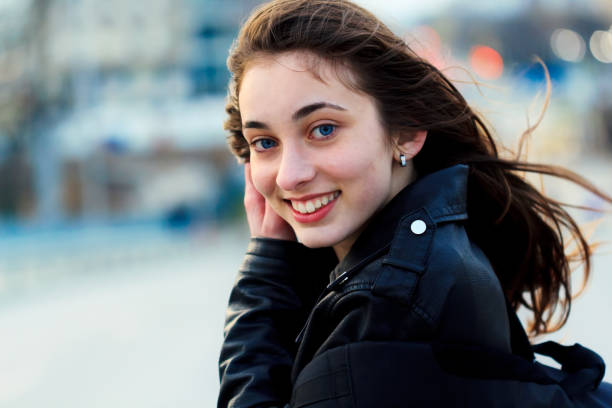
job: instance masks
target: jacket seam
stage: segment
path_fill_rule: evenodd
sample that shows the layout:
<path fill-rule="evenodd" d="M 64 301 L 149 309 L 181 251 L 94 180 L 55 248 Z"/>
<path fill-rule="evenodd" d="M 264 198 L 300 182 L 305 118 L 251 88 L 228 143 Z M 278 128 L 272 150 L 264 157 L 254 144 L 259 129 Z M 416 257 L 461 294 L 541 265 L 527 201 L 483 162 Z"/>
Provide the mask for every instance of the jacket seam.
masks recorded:
<path fill-rule="evenodd" d="M 289 264 L 290 263 L 288 260 L 289 257 L 279 257 L 268 255 L 263 254 L 259 253 L 247 252 L 246 255 L 249 255 L 257 257 L 262 257 L 264 258 L 277 260 L 281 261 L 285 261 Z"/>
<path fill-rule="evenodd" d="M 350 352 L 350 344 L 348 344 L 345 351 L 346 355 L 346 359 L 345 357 L 346 364 L 348 371 L 348 376 L 347 374 L 349 392 L 351 397 L 353 407 L 357 407 L 356 397 L 353 391 L 353 378 L 352 374 L 353 374 L 350 358 L 351 353 Z"/>
<path fill-rule="evenodd" d="M 340 293 L 335 293 L 333 301 L 326 307 L 326 311 L 327 315 L 331 317 L 339 302 L 344 298 L 352 293 L 361 291 L 364 292 L 370 292 L 373 296 L 377 296 L 372 293 L 370 286 L 366 286 L 365 288 L 356 288 L 346 291 L 347 287 L 342 288 L 345 289 Z M 358 284 L 351 285 L 354 286 Z"/>
<path fill-rule="evenodd" d="M 420 307 L 415 303 L 413 303 L 411 307 L 412 310 L 420 317 L 428 322 L 428 323 L 433 324 L 434 320 L 425 310 Z"/>
<path fill-rule="evenodd" d="M 334 370 L 330 370 L 329 367 L 329 361 L 327 365 L 328 367 L 328 371 L 323 374 L 318 375 L 308 379 L 302 382 L 300 382 L 299 387 L 296 388 L 296 390 L 301 388 L 306 385 L 323 377 L 328 377 L 332 375 L 337 374 L 343 371 L 346 371 L 346 368 L 338 368 Z M 326 360 L 328 360 L 328 357 L 326 357 Z"/>
<path fill-rule="evenodd" d="M 431 214 L 435 214 L 435 216 L 432 216 L 432 220 L 437 224 L 450 221 L 454 221 L 462 219 L 467 217 L 468 215 L 464 204 L 457 204 L 455 205 L 451 205 L 444 207 L 422 207 L 425 209 Z"/>
<path fill-rule="evenodd" d="M 359 282 L 352 283 L 344 286 L 342 292 L 339 293 L 343 294 L 347 294 L 351 292 L 362 290 L 371 290 L 372 287 L 374 283 L 374 281 L 361 281 Z"/>
<path fill-rule="evenodd" d="M 328 304 L 324 305 L 324 314 L 328 316 L 329 317 L 331 317 L 332 312 L 336 304 L 340 299 L 342 297 L 340 293 L 331 293 L 332 297 Z M 321 302 L 318 304 L 326 303 L 328 302 Z"/>

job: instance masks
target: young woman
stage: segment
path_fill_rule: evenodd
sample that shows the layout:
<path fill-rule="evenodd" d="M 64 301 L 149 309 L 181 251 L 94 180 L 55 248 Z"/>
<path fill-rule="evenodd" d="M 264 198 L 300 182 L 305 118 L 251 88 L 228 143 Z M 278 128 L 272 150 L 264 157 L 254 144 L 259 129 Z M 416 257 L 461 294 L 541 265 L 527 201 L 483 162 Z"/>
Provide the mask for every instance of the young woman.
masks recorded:
<path fill-rule="evenodd" d="M 566 321 L 570 308 L 570 257 L 564 253 L 565 233 L 575 238 L 588 277 L 589 247 L 575 222 L 559 203 L 542 194 L 521 176 L 525 171 L 564 177 L 612 201 L 580 177 L 564 169 L 501 158 L 489 130 L 448 79 L 367 11 L 345 0 L 275 0 L 257 9 L 243 26 L 227 63 L 232 73 L 226 127 L 232 152 L 245 162 L 245 206 L 252 239 L 229 301 L 224 343 L 220 359 L 221 389 L 219 407 L 305 407 L 496 406 L 581 406 L 601 398 L 594 393 L 603 376 L 603 361 L 588 349 L 550 344 L 535 349 L 560 359 L 567 371 L 550 369 L 533 362 L 533 349 L 514 311 L 522 305 L 534 313 L 530 333 L 535 335 L 556 329 Z"/>

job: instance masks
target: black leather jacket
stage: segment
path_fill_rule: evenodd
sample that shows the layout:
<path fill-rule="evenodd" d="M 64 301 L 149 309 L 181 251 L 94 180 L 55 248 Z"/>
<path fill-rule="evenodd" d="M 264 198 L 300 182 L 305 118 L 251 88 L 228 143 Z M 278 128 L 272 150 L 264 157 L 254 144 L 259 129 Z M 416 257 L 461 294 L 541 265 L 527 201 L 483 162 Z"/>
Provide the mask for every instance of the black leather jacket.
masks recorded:
<path fill-rule="evenodd" d="M 230 297 L 220 364 L 221 387 L 218 407 L 268 407 L 289 405 L 297 407 L 494 406 L 547 406 L 554 400 L 559 407 L 572 400 L 560 388 L 552 390 L 553 380 L 543 380 L 535 374 L 548 376 L 532 368 L 533 354 L 524 332 L 513 312 L 509 313 L 500 284 L 486 256 L 468 238 L 464 225 L 467 218 L 466 200 L 468 167 L 459 165 L 423 177 L 403 190 L 371 220 L 346 257 L 339 264 L 330 249 L 311 250 L 293 242 L 257 238 L 252 240 Z M 528 371 L 537 387 L 543 382 L 550 392 L 544 396 L 539 388 L 517 387 Z M 523 404 L 528 396 L 532 400 L 535 394 L 542 405 Z"/>

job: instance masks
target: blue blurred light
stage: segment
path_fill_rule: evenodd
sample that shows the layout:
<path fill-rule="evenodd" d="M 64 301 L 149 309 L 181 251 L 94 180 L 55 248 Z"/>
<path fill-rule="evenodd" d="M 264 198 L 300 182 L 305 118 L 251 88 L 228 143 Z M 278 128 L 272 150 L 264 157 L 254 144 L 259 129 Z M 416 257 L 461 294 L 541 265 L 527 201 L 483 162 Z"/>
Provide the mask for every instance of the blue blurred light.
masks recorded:
<path fill-rule="evenodd" d="M 540 65 L 532 63 L 527 64 L 525 63 L 520 63 L 514 66 L 514 71 L 517 77 L 534 83 L 543 83 L 546 79 L 544 70 Z M 549 72 L 550 77 L 553 82 L 561 82 L 565 79 L 567 71 L 567 63 L 561 63 L 549 60 L 544 62 Z"/>
<path fill-rule="evenodd" d="M 123 140 L 115 136 L 108 138 L 102 142 L 102 146 L 104 150 L 110 153 L 117 154 L 121 154 L 127 152 L 129 148 L 128 144 Z"/>

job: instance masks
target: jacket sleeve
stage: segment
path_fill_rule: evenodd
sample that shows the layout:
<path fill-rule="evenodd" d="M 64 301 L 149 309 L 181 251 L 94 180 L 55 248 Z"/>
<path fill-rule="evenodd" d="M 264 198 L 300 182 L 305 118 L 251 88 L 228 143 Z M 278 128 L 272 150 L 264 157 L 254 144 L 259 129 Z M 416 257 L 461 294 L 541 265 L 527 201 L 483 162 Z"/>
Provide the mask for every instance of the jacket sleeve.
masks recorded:
<path fill-rule="evenodd" d="M 221 386 L 217 407 L 281 407 L 289 401 L 291 390 L 290 374 L 296 349 L 294 340 L 317 296 L 326 282 L 329 271 L 326 266 L 333 262 L 329 249 L 311 250 L 295 242 L 261 238 L 252 238 L 248 250 L 231 293 L 227 310 L 223 344 L 219 362 Z"/>

